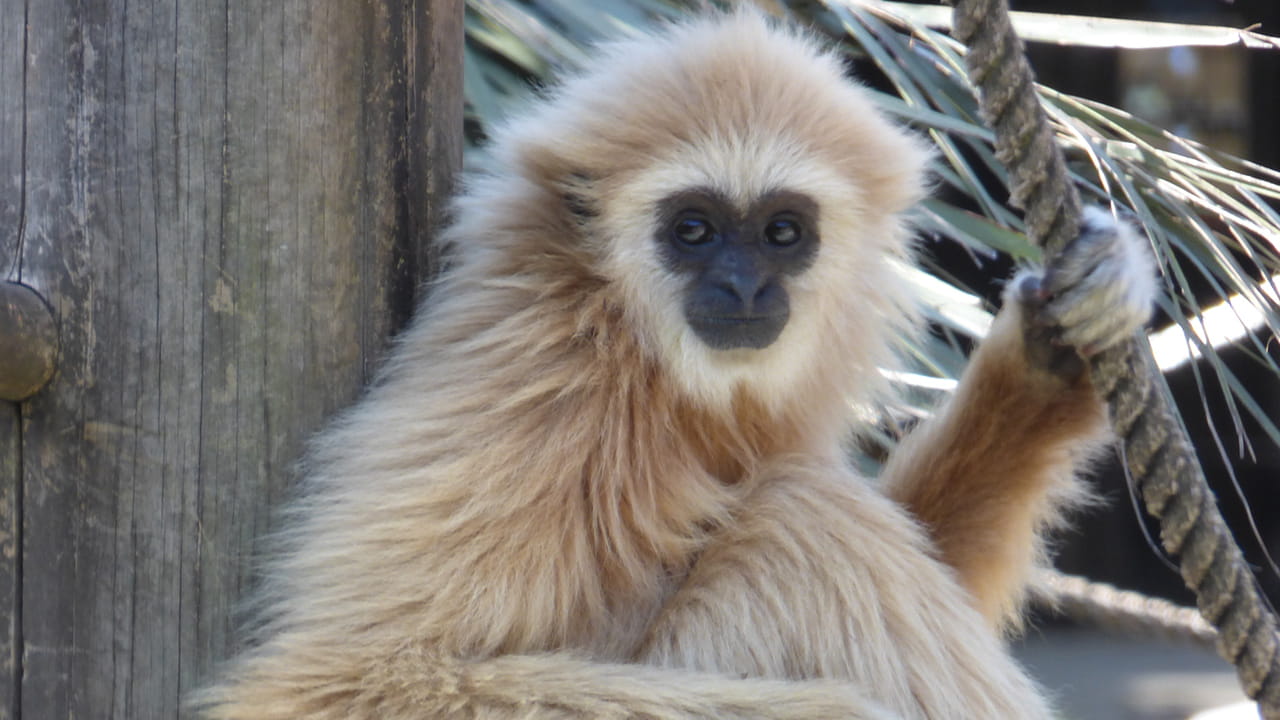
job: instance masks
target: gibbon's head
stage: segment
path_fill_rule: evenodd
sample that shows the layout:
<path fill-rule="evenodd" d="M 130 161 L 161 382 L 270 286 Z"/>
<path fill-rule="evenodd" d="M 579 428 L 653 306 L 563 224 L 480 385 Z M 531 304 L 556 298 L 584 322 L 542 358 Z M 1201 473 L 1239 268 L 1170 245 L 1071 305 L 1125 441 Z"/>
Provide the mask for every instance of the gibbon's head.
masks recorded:
<path fill-rule="evenodd" d="M 855 393 L 873 379 L 909 313 L 894 260 L 907 256 L 907 235 L 897 214 L 922 198 L 928 154 L 920 143 L 879 115 L 868 91 L 847 80 L 840 59 L 797 31 L 778 28 L 755 12 L 737 12 L 670 27 L 656 35 L 606 46 L 581 74 L 564 81 L 539 107 L 495 136 L 495 159 L 514 169 L 526 206 L 555 207 L 560 219 L 548 215 L 546 244 L 572 246 L 648 347 L 686 390 L 708 403 L 728 403 L 736 390 L 747 390 L 770 406 L 812 393 Z"/>

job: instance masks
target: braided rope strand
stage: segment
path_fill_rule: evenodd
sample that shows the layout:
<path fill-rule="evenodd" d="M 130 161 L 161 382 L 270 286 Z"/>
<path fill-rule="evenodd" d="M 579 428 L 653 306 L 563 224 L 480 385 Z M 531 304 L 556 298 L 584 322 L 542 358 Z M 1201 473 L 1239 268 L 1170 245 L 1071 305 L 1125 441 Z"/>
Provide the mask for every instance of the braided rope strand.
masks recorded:
<path fill-rule="evenodd" d="M 1161 541 L 1167 551 L 1178 557 L 1184 582 L 1195 592 L 1202 616 L 1217 629 L 1217 652 L 1235 666 L 1244 692 L 1258 702 L 1263 719 L 1280 720 L 1280 646 L 1275 617 L 1267 610 L 1241 552 L 1228 531 L 1146 344 L 1136 338 L 1093 357 L 1091 374 L 1106 399 L 1114 432 L 1121 441 L 1126 466 L 1150 514 L 1159 520 Z M 1066 173 L 1065 163 L 1035 89 L 1034 78 L 1011 22 L 1006 0 L 959 0 L 953 13 L 955 36 L 969 48 L 966 61 L 985 119 L 995 132 L 997 158 L 1009 169 L 1012 203 L 1024 211 L 1028 235 L 1050 257 L 1060 251 L 1079 231 L 1080 200 Z"/>

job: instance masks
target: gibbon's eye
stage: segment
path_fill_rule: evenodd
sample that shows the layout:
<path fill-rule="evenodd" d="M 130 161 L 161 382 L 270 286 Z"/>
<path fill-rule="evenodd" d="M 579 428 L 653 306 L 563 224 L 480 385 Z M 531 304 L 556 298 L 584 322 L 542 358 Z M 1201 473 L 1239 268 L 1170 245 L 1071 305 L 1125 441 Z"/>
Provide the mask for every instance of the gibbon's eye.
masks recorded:
<path fill-rule="evenodd" d="M 710 223 L 704 219 L 697 217 L 688 217 L 678 220 L 673 227 L 672 232 L 676 240 L 685 245 L 700 245 L 712 240 L 714 236 L 714 230 Z"/>
<path fill-rule="evenodd" d="M 769 222 L 764 231 L 765 237 L 770 244 L 783 247 L 795 245 L 800 240 L 802 235 L 800 225 L 796 221 L 785 218 L 777 218 Z"/>

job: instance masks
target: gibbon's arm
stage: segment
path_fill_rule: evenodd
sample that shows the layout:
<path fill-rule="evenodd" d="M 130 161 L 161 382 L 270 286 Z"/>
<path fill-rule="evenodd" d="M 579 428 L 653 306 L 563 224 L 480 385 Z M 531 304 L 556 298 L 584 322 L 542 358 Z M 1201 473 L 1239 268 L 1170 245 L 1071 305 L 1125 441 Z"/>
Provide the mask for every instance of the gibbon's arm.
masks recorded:
<path fill-rule="evenodd" d="M 1087 377 L 1064 378 L 1031 364 L 1024 341 L 1024 311 L 1009 298 L 960 381 L 957 392 L 935 417 L 913 431 L 897 448 L 883 471 L 885 492 L 907 508 L 926 527 L 945 562 L 954 567 L 987 622 L 996 627 L 1017 616 L 1022 589 L 1039 552 L 1038 534 L 1042 525 L 1053 518 L 1053 489 L 1067 490 L 1081 444 L 1094 443 L 1104 435 L 1105 417 Z"/>
<path fill-rule="evenodd" d="M 1078 347 L 1090 354 L 1126 339 L 1148 319 L 1155 294 L 1155 277 L 1145 240 L 1102 210 L 1089 209 L 1081 235 L 1043 277 L 1024 272 L 1010 283 L 1004 306 L 961 379 L 955 395 L 939 414 L 907 436 L 883 470 L 883 484 L 889 496 L 903 504 L 925 525 L 945 562 L 955 568 L 983 615 L 996 627 L 1016 618 L 1029 572 L 1040 551 L 1039 532 L 1056 519 L 1056 507 L 1082 494 L 1070 481 L 1075 471 L 1107 438 L 1104 408 L 1092 386 Z"/>
<path fill-rule="evenodd" d="M 566 554 L 563 519 L 539 508 L 530 512 L 542 519 L 498 537 L 480 535 L 494 528 L 470 524 L 451 527 L 456 544 L 443 537 L 406 537 L 419 525 L 409 504 L 390 496 L 384 506 L 408 514 L 403 517 L 343 517 L 363 524 L 365 533 L 328 543 L 303 559 L 335 570 L 302 594 L 311 607 L 236 660 L 220 684 L 194 699 L 202 717 L 220 720 L 809 720 L 816 718 L 887 720 L 896 717 L 859 689 L 867 685 L 827 680 L 746 679 L 726 674 L 607 661 L 555 650 L 563 641 L 538 635 L 554 624 L 545 613 L 573 615 L 573 598 L 555 591 L 546 579 Z M 397 544 L 380 548 L 368 538 L 378 534 Z M 351 513 L 339 502 L 324 503 L 334 513 Z M 337 514 L 319 524 L 334 527 Z M 477 547 L 476 556 L 467 557 L 467 545 Z M 618 657 L 621 653 L 602 650 L 602 657 Z"/>
<path fill-rule="evenodd" d="M 852 720 L 890 720 L 895 717 L 845 682 L 747 679 L 629 664 L 594 662 L 564 654 L 534 654 L 463 660 L 412 648 L 360 665 L 352 664 L 352 647 L 311 648 L 293 658 L 277 656 L 263 659 L 263 672 L 199 699 L 208 717 L 229 720 L 609 720 L 811 720 L 815 718 L 840 718 Z"/>
<path fill-rule="evenodd" d="M 1047 706 L 971 607 L 950 571 L 931 556 L 926 538 L 909 516 L 839 461 L 793 461 L 767 469 L 733 524 L 724 528 L 700 557 L 686 582 L 665 607 L 636 656 L 641 661 L 667 666 L 722 671 L 757 677 L 855 679 L 903 717 L 1048 718 Z"/>
<path fill-rule="evenodd" d="M 745 679 L 722 673 L 629 664 L 618 652 L 600 651 L 611 662 L 554 650 L 561 642 L 536 635 L 552 624 L 545 613 L 573 615 L 573 598 L 547 590 L 548 563 L 565 557 L 564 523 L 549 513 L 534 512 L 544 518 L 513 537 L 482 537 L 479 533 L 493 528 L 457 525 L 450 532 L 464 543 L 482 547 L 490 562 L 465 557 L 466 551 L 440 538 L 406 539 L 395 548 L 380 548 L 362 539 L 326 545 L 331 554 L 306 560 L 340 569 L 311 588 L 312 615 L 294 619 L 234 662 L 220 685 L 194 698 L 202 716 L 211 720 L 723 720 L 810 720 L 817 718 L 880 720 L 898 719 L 860 689 L 868 685 L 826 680 Z M 388 520 L 372 530 L 387 536 L 408 534 L 417 524 L 412 514 Z M 384 507 L 404 510 L 404 504 L 391 498 Z M 437 572 L 446 567 L 452 580 Z"/>

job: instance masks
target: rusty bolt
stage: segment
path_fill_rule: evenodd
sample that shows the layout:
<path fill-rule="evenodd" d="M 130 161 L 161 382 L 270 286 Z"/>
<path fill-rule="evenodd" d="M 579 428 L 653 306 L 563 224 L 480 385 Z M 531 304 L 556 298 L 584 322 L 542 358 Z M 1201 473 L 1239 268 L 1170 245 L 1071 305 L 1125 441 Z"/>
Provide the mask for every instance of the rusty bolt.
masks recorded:
<path fill-rule="evenodd" d="M 54 373 L 57 348 L 57 333 L 53 315 L 49 307 L 40 295 L 30 287 L 14 282 L 0 282 L 0 400 L 18 402 L 27 399 L 44 387 Z"/>

